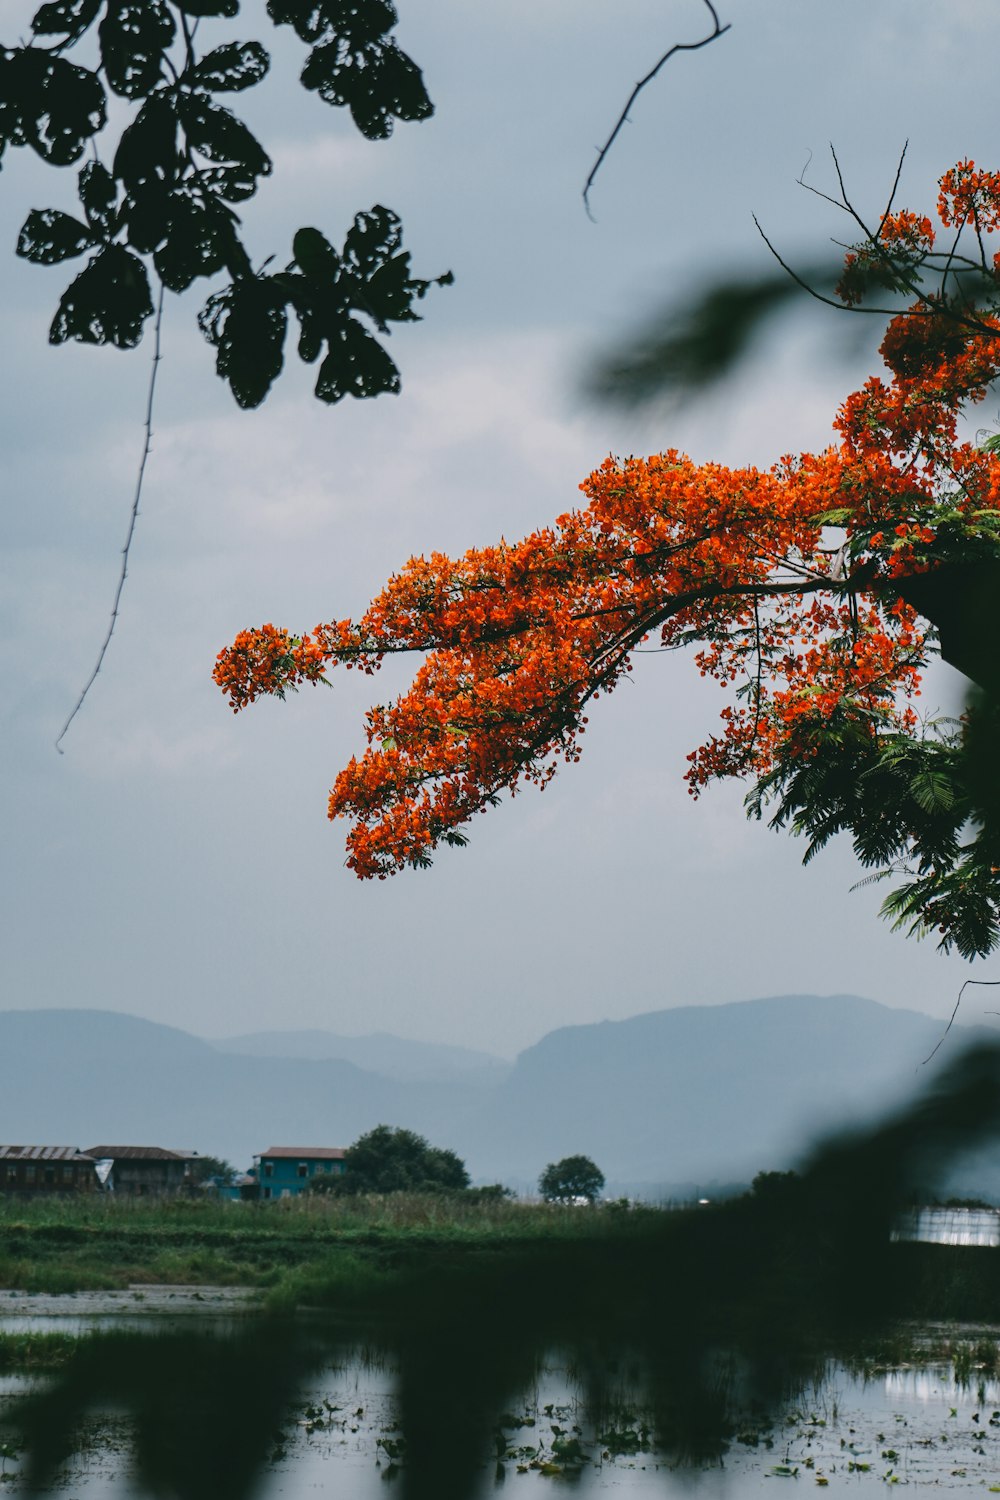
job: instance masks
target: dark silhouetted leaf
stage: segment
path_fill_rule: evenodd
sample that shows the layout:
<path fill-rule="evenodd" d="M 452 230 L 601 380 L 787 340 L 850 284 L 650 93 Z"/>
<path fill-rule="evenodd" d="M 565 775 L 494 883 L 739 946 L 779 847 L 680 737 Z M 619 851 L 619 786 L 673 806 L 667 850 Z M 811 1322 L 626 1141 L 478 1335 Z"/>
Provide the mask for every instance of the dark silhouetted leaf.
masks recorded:
<path fill-rule="evenodd" d="M 34 32 L 58 38 L 55 46 L 0 47 L 0 148 L 29 145 L 55 166 L 78 162 L 88 142 L 106 123 L 105 78 L 113 93 L 135 101 L 138 113 L 122 131 L 110 167 L 90 160 L 79 174 L 80 218 L 55 210 L 32 210 L 21 231 L 18 254 L 47 265 L 96 249 L 61 301 L 49 333 L 54 344 L 72 339 L 127 347 L 138 342 L 152 307 L 146 270 L 137 255 L 150 256 L 165 288 L 181 292 L 199 277 L 228 269 L 231 285 L 207 302 L 198 321 L 217 352 L 217 369 L 243 407 L 260 404 L 281 368 L 290 306 L 300 322 L 299 351 L 305 360 L 322 362 L 316 390 L 326 402 L 399 390 L 397 367 L 357 315 L 387 332 L 389 323 L 415 319 L 414 304 L 433 283 L 412 278 L 397 216 L 379 206 L 356 218 L 342 253 L 317 229 L 305 227 L 294 236 L 294 260 L 272 276 L 255 275 L 230 205 L 250 199 L 273 163 L 248 127 L 212 95 L 251 88 L 268 74 L 271 57 L 258 41 L 224 41 L 199 59 L 192 55 L 193 24 L 188 45 L 169 58 L 179 39 L 177 13 L 195 18 L 238 15 L 240 0 L 35 0 Z M 313 49 L 303 79 L 331 102 L 346 105 L 369 138 L 388 136 L 395 118 L 420 119 L 432 112 L 419 71 L 389 35 L 398 18 L 393 0 L 267 0 L 274 23 L 290 25 Z M 101 69 L 75 68 L 61 54 L 93 25 L 98 31 Z"/>
<path fill-rule="evenodd" d="M 314 42 L 324 29 L 325 23 L 322 18 L 319 6 L 306 0 L 267 0 L 267 11 L 275 25 L 291 25 L 301 39 L 306 42 Z"/>
<path fill-rule="evenodd" d="M 325 32 L 346 36 L 355 46 L 379 39 L 396 24 L 398 17 L 393 0 L 268 0 L 268 12 L 275 24 L 290 24 L 303 41 L 314 42 Z"/>
<path fill-rule="evenodd" d="M 410 278 L 410 255 L 400 249 L 402 230 L 398 216 L 380 205 L 375 205 L 370 211 L 358 214 L 345 240 L 343 259 L 345 268 L 352 280 L 352 300 L 356 308 L 365 311 L 383 331 L 389 321 L 417 321 L 419 316 L 412 307 L 414 299 L 422 298 L 432 282 Z M 454 278 L 449 273 L 435 280 L 437 285 L 450 284 Z"/>
<path fill-rule="evenodd" d="M 79 173 L 79 195 L 90 225 L 96 234 L 102 237 L 109 237 L 112 231 L 115 207 L 117 202 L 117 191 L 114 179 L 109 171 L 99 162 L 91 161 Z"/>
<path fill-rule="evenodd" d="M 426 91 L 421 70 L 395 42 L 389 42 L 382 51 L 379 59 L 377 76 L 371 91 L 377 111 L 404 121 L 418 121 L 433 116 L 433 105 Z M 363 129 L 353 103 L 352 112 L 359 127 Z"/>
<path fill-rule="evenodd" d="M 101 0 L 51 0 L 39 8 L 32 21 L 32 30 L 38 35 L 65 35 L 74 43 L 93 21 L 100 10 Z"/>
<path fill-rule="evenodd" d="M 244 408 L 256 407 L 262 402 L 283 365 L 283 347 L 287 325 L 284 294 L 272 277 L 248 277 L 237 281 L 223 291 L 210 297 L 199 315 L 199 324 L 205 336 L 217 349 L 216 372 L 228 382 L 239 405 Z"/>
<path fill-rule="evenodd" d="M 213 101 L 205 94 L 183 95 L 179 102 L 179 112 L 190 146 L 215 163 L 234 163 L 254 177 L 270 175 L 272 162 L 249 129 L 229 110 Z"/>
<path fill-rule="evenodd" d="M 178 122 L 172 105 L 162 92 L 153 94 L 142 107 L 132 125 L 123 133 L 114 161 L 114 174 L 124 185 L 127 195 L 125 214 L 127 220 L 129 241 L 139 252 L 148 253 L 161 244 L 169 229 L 171 196 L 178 170 L 177 136 Z"/>
<path fill-rule="evenodd" d="M 172 189 L 155 179 L 137 188 L 131 193 L 127 209 L 128 242 L 142 254 L 150 253 L 163 243 L 169 230 L 172 201 Z"/>
<path fill-rule="evenodd" d="M 253 196 L 257 186 L 257 179 L 250 170 L 241 165 L 215 165 L 208 167 L 198 167 L 197 178 L 206 191 L 232 203 L 243 201 Z"/>
<path fill-rule="evenodd" d="M 17 255 L 37 264 L 51 265 L 81 254 L 93 241 L 93 236 L 88 226 L 58 209 L 32 210 L 20 232 L 16 248 Z"/>
<path fill-rule="evenodd" d="M 121 349 L 133 347 L 141 340 L 143 322 L 153 311 L 146 271 L 142 262 L 121 245 L 109 245 L 96 254 L 64 293 L 50 330 L 50 342 L 56 344 L 72 339 L 93 344 L 111 343 Z"/>
<path fill-rule="evenodd" d="M 173 15 L 163 0 L 109 0 L 108 9 L 99 27 L 102 60 L 109 85 L 116 94 L 132 99 L 148 94 L 163 76 L 163 54 L 173 41 L 176 28 Z"/>
<path fill-rule="evenodd" d="M 337 337 L 351 311 L 349 279 L 330 270 L 331 262 L 323 256 L 312 264 L 317 267 L 317 275 L 307 275 L 290 267 L 274 277 L 285 292 L 287 302 L 293 307 L 300 322 L 299 355 L 307 363 L 313 362 L 319 355 L 328 339 Z M 299 231 L 296 242 L 301 234 L 316 235 L 318 240 L 324 239 L 315 231 Z M 304 253 L 307 262 L 311 257 L 307 249 Z M 336 255 L 328 245 L 329 254 Z"/>
<path fill-rule="evenodd" d="M 98 75 L 38 48 L 0 51 L 0 151 L 6 144 L 31 146 L 43 159 L 58 167 L 70 164 L 81 156 L 89 139 L 106 124 L 106 96 Z"/>
<path fill-rule="evenodd" d="M 306 275 L 319 279 L 335 279 L 339 273 L 341 265 L 340 258 L 321 232 L 314 228 L 304 227 L 297 231 L 293 239 L 293 253 L 296 261 Z"/>
<path fill-rule="evenodd" d="M 311 363 L 321 354 L 324 343 L 337 341 L 349 316 L 351 306 L 347 279 L 340 277 L 333 281 L 319 281 L 299 275 L 284 273 L 277 277 L 287 289 L 288 297 L 300 321 L 299 355 L 306 363 Z"/>
<path fill-rule="evenodd" d="M 383 43 L 369 43 L 356 47 L 340 35 L 331 41 L 314 47 L 301 74 L 303 86 L 317 92 L 328 104 L 349 107 L 356 126 L 369 139 L 385 139 L 392 133 L 394 117 L 412 121 L 427 118 L 433 113 L 433 107 L 425 89 L 420 68 L 390 40 Z"/>
<path fill-rule="evenodd" d="M 398 393 L 401 387 L 398 369 L 383 347 L 354 319 L 348 319 L 339 332 L 329 339 L 329 351 L 320 368 L 314 392 L 319 399 L 332 404 L 349 395 L 360 399 L 386 393 Z"/>
<path fill-rule="evenodd" d="M 175 0 L 178 8 L 187 14 L 199 17 L 204 16 L 235 17 L 239 11 L 239 0 Z"/>
<path fill-rule="evenodd" d="M 344 260 L 350 270 L 361 279 L 367 280 L 397 251 L 401 242 L 401 224 L 396 214 L 377 203 L 370 210 L 357 214 L 344 242 Z"/>
<path fill-rule="evenodd" d="M 123 133 L 114 159 L 113 174 L 130 190 L 151 180 L 171 182 L 176 174 L 177 158 L 177 117 L 172 104 L 161 91 L 152 95 L 141 108 L 132 124 Z"/>
<path fill-rule="evenodd" d="M 300 321 L 299 355 L 310 363 L 328 346 L 315 391 L 322 399 L 334 402 L 349 394 L 364 396 L 399 390 L 399 372 L 380 344 L 350 315 L 359 311 L 371 318 L 382 332 L 388 332 L 389 321 L 413 321 L 417 316 L 411 304 L 433 283 L 409 278 L 409 254 L 400 250 L 401 228 L 396 215 L 379 205 L 357 216 L 347 236 L 341 257 L 317 228 L 301 228 L 292 240 L 296 261 L 277 277 Z M 439 284 L 448 284 L 451 274 L 437 279 Z"/>
<path fill-rule="evenodd" d="M 419 317 L 412 305 L 416 283 L 410 277 L 410 256 L 407 251 L 391 258 L 375 271 L 366 284 L 366 290 L 370 313 L 381 326 L 389 321 L 418 321 Z"/>
<path fill-rule="evenodd" d="M 267 11 L 275 25 L 291 25 L 301 40 L 310 43 L 315 42 L 326 29 L 328 25 L 322 0 L 267 0 Z"/>
<path fill-rule="evenodd" d="M 299 356 L 305 363 L 313 363 L 319 356 L 326 341 L 328 329 L 337 325 L 338 320 L 327 318 L 310 306 L 297 306 L 296 310 L 300 320 L 300 334 L 297 347 Z"/>
<path fill-rule="evenodd" d="M 393 0 L 324 0 L 323 7 L 332 31 L 342 31 L 355 44 L 376 40 L 385 35 L 398 21 L 398 14 Z"/>
<path fill-rule="evenodd" d="M 170 224 L 166 240 L 156 251 L 153 262 L 167 289 L 183 291 L 198 277 L 213 274 L 227 265 L 235 234 L 232 222 L 225 211 L 213 203 L 203 204 L 182 193 L 174 193 L 170 206 Z"/>
<path fill-rule="evenodd" d="M 100 80 L 95 73 L 57 57 L 50 60 L 43 92 L 44 112 L 36 121 L 31 140 L 39 154 L 54 165 L 68 165 L 80 157 L 88 140 L 104 126 L 106 119 L 106 96 Z"/>
<path fill-rule="evenodd" d="M 0 47 L 0 161 L 8 144 L 19 146 L 25 144 L 21 111 L 10 94 L 22 65 L 23 52 L 12 52 Z"/>
<path fill-rule="evenodd" d="M 267 74 L 270 64 L 269 54 L 258 41 L 225 44 L 209 53 L 196 64 L 189 76 L 194 84 L 215 91 L 239 91 L 255 85 Z"/>

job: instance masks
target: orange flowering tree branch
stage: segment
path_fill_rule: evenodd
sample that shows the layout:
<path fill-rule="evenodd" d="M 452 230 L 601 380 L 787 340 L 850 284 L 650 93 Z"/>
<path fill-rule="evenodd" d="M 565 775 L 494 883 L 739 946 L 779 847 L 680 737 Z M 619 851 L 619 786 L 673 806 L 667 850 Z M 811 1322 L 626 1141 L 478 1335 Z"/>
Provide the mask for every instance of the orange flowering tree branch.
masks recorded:
<path fill-rule="evenodd" d="M 968 954 L 989 951 L 1000 935 L 997 835 L 963 769 L 964 726 L 921 723 L 914 705 L 928 656 L 939 648 L 934 586 L 957 569 L 1000 567 L 1000 456 L 959 436 L 959 418 L 1000 373 L 1000 290 L 985 238 L 1000 226 L 1000 178 L 964 163 L 942 179 L 939 218 L 955 231 L 939 285 L 930 293 L 917 285 L 936 253 L 930 220 L 887 210 L 875 233 L 848 257 L 840 294 L 849 305 L 886 281 L 892 264 L 919 295 L 890 322 L 882 348 L 889 379 L 872 378 L 845 402 L 834 423 L 836 442 L 822 453 L 783 457 L 768 471 L 695 463 L 674 449 L 645 459 L 607 459 L 581 486 L 587 503 L 516 543 L 411 559 L 357 621 L 335 620 L 298 637 L 270 624 L 242 632 L 217 660 L 214 677 L 237 712 L 263 693 L 282 695 L 339 665 L 373 674 L 387 655 L 410 651 L 423 657 L 407 692 L 367 713 L 367 749 L 340 771 L 329 798 L 329 816 L 349 818 L 348 864 L 362 879 L 428 863 L 440 843 L 464 843 L 469 819 L 526 782 L 545 786 L 561 763 L 578 761 L 590 705 L 621 682 L 642 642 L 693 648 L 696 667 L 729 690 L 720 732 L 692 751 L 686 776 L 693 795 L 718 776 L 751 778 L 750 811 L 777 804 L 772 822 L 808 835 L 807 858 L 836 831 L 850 831 L 862 862 L 901 879 L 884 906 L 890 918 Z M 971 227 L 979 250 L 979 284 L 991 275 L 998 309 L 973 301 L 968 282 L 952 295 L 963 231 Z"/>

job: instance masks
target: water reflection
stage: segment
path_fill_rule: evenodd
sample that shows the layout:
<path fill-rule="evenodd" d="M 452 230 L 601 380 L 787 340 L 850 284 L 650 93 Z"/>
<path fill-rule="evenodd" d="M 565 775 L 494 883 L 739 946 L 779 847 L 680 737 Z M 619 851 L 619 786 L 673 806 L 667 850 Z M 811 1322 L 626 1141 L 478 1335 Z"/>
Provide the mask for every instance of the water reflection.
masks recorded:
<path fill-rule="evenodd" d="M 993 1486 L 1000 1476 L 1000 1408 L 993 1406 L 1000 1384 L 963 1379 L 957 1362 L 860 1374 L 837 1362 L 766 1410 L 753 1401 L 741 1408 L 738 1396 L 748 1394 L 738 1360 L 716 1355 L 717 1373 L 730 1388 L 732 1427 L 717 1456 L 681 1466 L 660 1438 L 652 1409 L 642 1404 L 649 1393 L 625 1371 L 606 1386 L 602 1405 L 593 1405 L 584 1373 L 573 1369 L 566 1354 L 551 1350 L 504 1411 L 494 1412 L 491 1452 L 480 1454 L 469 1500 L 486 1500 L 511 1482 L 532 1495 L 556 1479 L 583 1497 L 613 1492 L 628 1500 L 684 1492 L 683 1500 L 743 1500 L 770 1479 L 797 1478 L 824 1484 L 947 1483 L 951 1488 Z M 336 1362 L 319 1366 L 283 1407 L 252 1489 L 257 1500 L 314 1492 L 347 1495 L 353 1500 L 384 1500 L 387 1482 L 399 1496 L 413 1492 L 412 1462 L 402 1421 L 398 1368 L 375 1345 L 342 1345 Z M 190 1467 L 163 1467 L 163 1454 L 142 1454 L 137 1414 L 105 1398 L 93 1400 L 70 1459 L 50 1475 L 46 1492 L 84 1500 L 136 1500 L 141 1495 L 192 1495 Z M 246 1425 L 230 1428 L 219 1422 L 213 1443 L 228 1467 L 248 1435 Z M 180 1450 L 199 1437 L 169 1424 L 190 1414 L 173 1406 L 160 1414 L 160 1425 Z M 435 1425 L 450 1440 L 462 1413 L 441 1409 Z M 147 1342 L 162 1354 L 162 1336 L 149 1335 Z M 203 1475 L 204 1483 L 218 1482 L 219 1470 Z M 447 1489 L 447 1473 L 438 1472 L 439 1488 Z"/>
<path fill-rule="evenodd" d="M 64 1367 L 26 1390 L 9 1408 L 5 1432 L 21 1451 L 22 1485 L 31 1492 L 74 1493 L 83 1484 L 97 1499 L 127 1471 L 132 1494 L 233 1499 L 283 1493 L 286 1484 L 343 1488 L 360 1497 L 375 1483 L 395 1478 L 401 1497 L 471 1496 L 511 1475 L 553 1477 L 606 1486 L 626 1473 L 656 1475 L 678 1464 L 717 1466 L 736 1427 L 764 1419 L 760 1391 L 785 1392 L 792 1367 L 729 1349 L 645 1340 L 632 1328 L 616 1334 L 608 1310 L 587 1321 L 556 1351 L 546 1351 L 542 1322 L 506 1326 L 490 1313 L 499 1306 L 495 1284 L 482 1302 L 483 1281 L 454 1282 L 449 1306 L 429 1294 L 413 1314 L 348 1326 L 325 1315 L 149 1332 L 100 1331 L 80 1340 Z M 537 1265 L 536 1305 L 557 1289 Z M 563 1314 L 549 1323 L 566 1329 Z M 564 1266 L 557 1284 L 567 1291 Z"/>
<path fill-rule="evenodd" d="M 971 1398 L 978 1407 L 988 1407 L 987 1419 L 992 1417 L 995 1409 L 1000 1408 L 1000 1382 L 993 1380 L 970 1379 L 968 1374 L 961 1375 L 951 1364 L 907 1368 L 886 1372 L 883 1391 L 889 1400 L 915 1401 L 925 1405 L 954 1406 Z"/>

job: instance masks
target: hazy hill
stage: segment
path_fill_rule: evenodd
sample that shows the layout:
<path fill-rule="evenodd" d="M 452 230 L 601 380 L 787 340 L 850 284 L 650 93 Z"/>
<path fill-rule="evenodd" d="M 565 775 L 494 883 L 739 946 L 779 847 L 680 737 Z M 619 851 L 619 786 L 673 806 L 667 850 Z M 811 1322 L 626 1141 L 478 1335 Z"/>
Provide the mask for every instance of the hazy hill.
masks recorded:
<path fill-rule="evenodd" d="M 472 1127 L 465 1146 L 486 1175 L 505 1171 L 531 1180 L 546 1162 L 576 1151 L 592 1155 L 610 1179 L 667 1183 L 748 1180 L 759 1170 L 790 1165 L 830 1124 L 873 1118 L 931 1076 L 921 1065 L 941 1036 L 944 1024 L 919 1013 L 889 1008 L 856 996 L 783 996 L 709 1007 L 685 1007 L 640 1015 L 627 1020 L 558 1029 L 519 1055 L 508 1079 L 492 1094 Z M 938 1056 L 953 1056 L 965 1027 Z"/>
<path fill-rule="evenodd" d="M 0 1057 L 4 1062 L 0 1099 L 0 1138 L 4 1143 L 85 1144 L 91 1140 L 160 1145 L 224 1156 L 244 1168 L 253 1154 L 273 1144 L 348 1145 L 363 1131 L 381 1122 L 408 1125 L 435 1138 L 446 1136 L 456 1115 L 468 1110 L 477 1093 L 474 1085 L 442 1085 L 400 1081 L 365 1072 L 348 1061 L 272 1059 L 224 1054 L 207 1042 L 179 1030 L 123 1014 L 90 1010 L 0 1011 Z"/>
<path fill-rule="evenodd" d="M 757 1171 L 791 1165 L 829 1125 L 872 1118 L 933 1075 L 920 1066 L 942 1035 L 942 1022 L 852 996 L 787 996 L 712 1007 L 686 1007 L 554 1031 L 522 1053 L 510 1069 L 472 1062 L 460 1049 L 427 1047 L 389 1037 L 344 1039 L 371 1045 L 371 1055 L 412 1075 L 392 1077 L 341 1058 L 316 1057 L 316 1033 L 279 1033 L 281 1047 L 313 1055 L 262 1056 L 228 1050 L 170 1027 L 109 1011 L 66 1010 L 0 1012 L 0 1143 L 85 1145 L 90 1139 L 188 1148 L 227 1157 L 241 1167 L 270 1144 L 347 1145 L 378 1122 L 408 1126 L 461 1153 L 475 1178 L 532 1185 L 547 1162 L 581 1151 L 595 1158 L 612 1184 L 673 1186 L 749 1180 Z M 937 1058 L 951 1058 L 974 1032 L 957 1026 Z"/>
<path fill-rule="evenodd" d="M 490 1053 L 449 1045 L 415 1041 L 380 1032 L 359 1036 L 344 1036 L 321 1030 L 282 1031 L 272 1030 L 251 1033 L 212 1041 L 219 1051 L 235 1054 L 317 1060 L 346 1060 L 366 1070 L 391 1078 L 429 1082 L 472 1081 L 498 1083 L 511 1071 L 511 1063 Z"/>

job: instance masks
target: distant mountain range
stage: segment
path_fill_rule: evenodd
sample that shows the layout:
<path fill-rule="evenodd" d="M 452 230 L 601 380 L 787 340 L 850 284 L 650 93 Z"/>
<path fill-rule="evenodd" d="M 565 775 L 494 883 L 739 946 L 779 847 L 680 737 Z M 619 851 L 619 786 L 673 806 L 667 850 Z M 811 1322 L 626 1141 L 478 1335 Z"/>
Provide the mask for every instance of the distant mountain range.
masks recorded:
<path fill-rule="evenodd" d="M 598 1162 L 613 1189 L 679 1192 L 718 1183 L 748 1182 L 758 1171 L 794 1165 L 818 1135 L 836 1125 L 872 1120 L 930 1078 L 921 1065 L 943 1033 L 940 1021 L 854 996 L 780 996 L 710 1007 L 683 1007 L 551 1032 L 509 1064 L 489 1054 L 384 1036 L 344 1037 L 320 1031 L 258 1033 L 210 1042 L 173 1028 L 116 1012 L 77 1009 L 0 1011 L 0 1144 L 80 1144 L 93 1139 L 191 1149 L 228 1158 L 241 1168 L 271 1144 L 346 1145 L 377 1123 L 405 1125 L 462 1154 L 475 1178 L 530 1187 L 547 1162 L 581 1151 Z M 934 1062 L 954 1055 L 977 1032 L 956 1026 Z"/>
<path fill-rule="evenodd" d="M 275 1030 L 251 1033 L 214 1041 L 213 1045 L 221 1052 L 260 1057 L 348 1061 L 363 1069 L 400 1080 L 432 1082 L 472 1081 L 498 1083 L 511 1071 L 511 1063 L 489 1053 L 443 1044 L 434 1044 L 404 1039 L 382 1032 L 361 1036 L 344 1036 L 320 1030 L 282 1031 Z"/>

